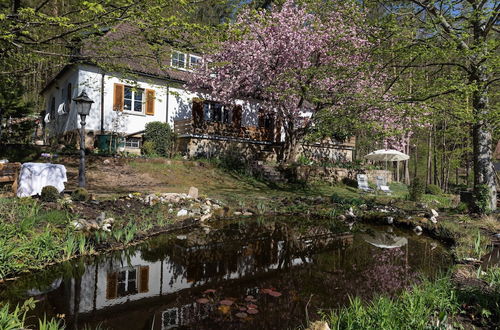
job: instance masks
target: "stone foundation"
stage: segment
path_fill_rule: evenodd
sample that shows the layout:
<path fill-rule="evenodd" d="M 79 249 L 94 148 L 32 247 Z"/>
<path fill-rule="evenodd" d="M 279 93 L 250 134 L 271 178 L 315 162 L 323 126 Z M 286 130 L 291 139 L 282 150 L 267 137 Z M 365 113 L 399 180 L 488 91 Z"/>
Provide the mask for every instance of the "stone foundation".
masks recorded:
<path fill-rule="evenodd" d="M 196 158 L 200 157 L 207 158 L 217 157 L 226 153 L 233 153 L 241 155 L 248 160 L 257 159 L 269 162 L 276 161 L 277 157 L 276 148 L 278 147 L 268 144 L 260 143 L 252 141 L 244 141 L 224 139 L 194 138 L 196 137 L 179 137 L 176 142 L 176 151 L 190 158 Z"/>
<path fill-rule="evenodd" d="M 388 184 L 392 182 L 392 172 L 384 170 L 360 170 L 330 167 L 308 166 L 304 165 L 293 168 L 293 174 L 297 180 L 309 182 L 312 181 L 319 181 L 333 183 L 339 182 L 345 178 L 355 180 L 357 180 L 357 174 L 366 174 L 370 183 L 376 183 L 376 176 L 385 176 Z"/>
<path fill-rule="evenodd" d="M 261 142 L 250 140 L 230 139 L 222 137 L 218 138 L 214 137 L 181 137 L 177 139 L 176 151 L 191 158 L 202 157 L 210 158 L 219 156 L 227 152 L 237 152 L 247 159 L 256 159 L 268 162 L 276 162 L 278 153 L 281 145 Z M 309 159 L 319 161 L 341 161 L 350 162 L 353 158 L 353 147 L 345 144 L 309 145 L 304 144 L 299 146 L 297 156 L 303 155 Z"/>

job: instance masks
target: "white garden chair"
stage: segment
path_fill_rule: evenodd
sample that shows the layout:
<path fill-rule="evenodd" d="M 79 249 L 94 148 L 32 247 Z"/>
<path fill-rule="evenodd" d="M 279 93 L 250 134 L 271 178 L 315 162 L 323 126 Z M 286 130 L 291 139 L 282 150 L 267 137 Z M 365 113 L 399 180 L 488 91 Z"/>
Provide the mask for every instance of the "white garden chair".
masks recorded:
<path fill-rule="evenodd" d="M 393 194 L 392 193 L 392 192 L 387 184 L 387 182 L 386 177 L 382 176 L 377 176 L 376 178 L 377 190 L 379 190 L 389 195 Z"/>
<path fill-rule="evenodd" d="M 363 192 L 373 192 L 373 189 L 369 187 L 368 182 L 368 180 L 366 174 L 359 174 L 357 175 L 358 189 L 361 190 Z"/>

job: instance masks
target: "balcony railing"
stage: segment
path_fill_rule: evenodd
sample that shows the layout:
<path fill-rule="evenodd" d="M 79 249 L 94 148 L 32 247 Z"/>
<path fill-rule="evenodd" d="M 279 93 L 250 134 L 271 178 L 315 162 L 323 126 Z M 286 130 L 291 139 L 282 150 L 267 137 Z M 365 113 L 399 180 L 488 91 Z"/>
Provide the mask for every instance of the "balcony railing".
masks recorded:
<path fill-rule="evenodd" d="M 174 121 L 174 131 L 179 137 L 188 136 L 209 136 L 257 141 L 262 142 L 275 142 L 275 135 L 274 130 L 258 127 L 251 126 L 245 127 L 236 127 L 230 124 L 223 123 L 219 122 L 207 121 L 195 124 L 193 120 L 190 117 L 189 119 L 177 120 Z"/>

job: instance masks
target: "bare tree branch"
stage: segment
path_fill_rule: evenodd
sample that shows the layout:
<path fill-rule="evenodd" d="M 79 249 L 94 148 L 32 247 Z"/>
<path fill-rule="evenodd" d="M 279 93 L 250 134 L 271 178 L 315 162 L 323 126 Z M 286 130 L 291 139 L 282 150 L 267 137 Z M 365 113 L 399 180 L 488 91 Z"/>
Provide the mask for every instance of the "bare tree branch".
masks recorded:
<path fill-rule="evenodd" d="M 418 98 L 412 98 L 401 100 L 397 103 L 404 103 L 423 102 L 433 98 L 437 97 L 454 93 L 458 91 L 458 89 L 451 89 L 446 91 L 433 94 L 424 97 Z"/>

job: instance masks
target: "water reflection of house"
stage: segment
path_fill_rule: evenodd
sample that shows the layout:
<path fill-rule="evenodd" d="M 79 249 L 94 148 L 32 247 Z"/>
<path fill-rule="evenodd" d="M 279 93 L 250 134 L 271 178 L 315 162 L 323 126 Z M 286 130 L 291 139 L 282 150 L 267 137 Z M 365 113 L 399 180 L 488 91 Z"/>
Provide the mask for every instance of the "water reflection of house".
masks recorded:
<path fill-rule="evenodd" d="M 131 303 L 146 298 L 171 295 L 184 289 L 231 280 L 235 280 L 284 268 L 288 268 L 312 262 L 304 251 L 314 248 L 312 244 L 320 244 L 322 248 L 334 244 L 342 246 L 352 243 L 352 235 L 340 237 L 332 235 L 321 240 L 302 239 L 297 242 L 270 239 L 258 240 L 250 243 L 242 241 L 227 242 L 222 248 L 209 245 L 184 247 L 177 244 L 157 261 L 151 261 L 150 255 L 145 256 L 148 252 L 137 251 L 131 255 L 123 254 L 121 259 L 116 258 L 87 266 L 79 284 L 73 279 L 70 286 L 69 314 L 83 314 Z M 199 315 L 201 311 L 195 311 L 186 305 L 177 309 L 171 309 L 169 313 L 156 316 L 166 320 L 166 315 L 179 315 Z"/>

